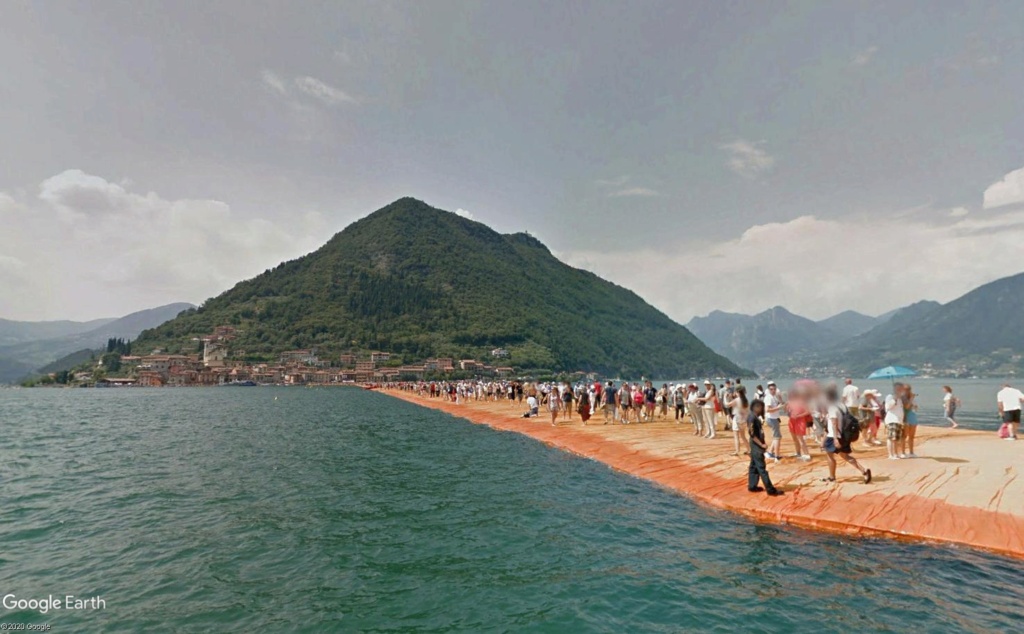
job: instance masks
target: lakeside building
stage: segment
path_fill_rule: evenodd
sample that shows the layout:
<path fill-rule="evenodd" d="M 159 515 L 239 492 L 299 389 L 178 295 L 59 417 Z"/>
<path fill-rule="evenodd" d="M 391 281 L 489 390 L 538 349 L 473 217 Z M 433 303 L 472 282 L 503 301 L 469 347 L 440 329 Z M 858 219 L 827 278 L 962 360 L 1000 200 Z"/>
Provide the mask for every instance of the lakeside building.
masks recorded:
<path fill-rule="evenodd" d="M 447 374 L 457 371 L 472 372 L 479 376 L 509 377 L 515 372 L 511 366 L 494 367 L 473 359 L 429 358 L 421 362 L 392 367 L 379 367 L 393 358 L 390 352 L 372 351 L 363 359 L 352 353 L 339 354 L 340 367 L 331 367 L 317 356 L 315 349 L 288 350 L 279 354 L 279 363 L 245 363 L 237 358 L 245 353 L 229 347 L 237 332 L 230 326 L 218 326 L 211 335 L 194 339 L 203 343 L 202 353 L 191 355 L 155 353 L 143 356 L 122 356 L 122 363 L 128 376 L 112 378 L 105 385 L 135 385 L 153 387 L 215 386 L 250 381 L 263 384 L 307 385 L 324 385 L 348 382 L 384 382 L 410 378 L 422 379 L 431 374 Z M 92 373 L 78 373 L 75 378 L 83 382 L 92 380 Z"/>

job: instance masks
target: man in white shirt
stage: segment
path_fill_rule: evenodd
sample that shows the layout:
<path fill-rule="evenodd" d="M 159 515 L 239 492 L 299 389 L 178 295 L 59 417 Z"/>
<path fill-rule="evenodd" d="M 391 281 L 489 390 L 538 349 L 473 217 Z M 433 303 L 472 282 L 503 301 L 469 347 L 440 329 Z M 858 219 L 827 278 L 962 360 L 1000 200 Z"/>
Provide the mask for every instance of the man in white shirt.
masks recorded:
<path fill-rule="evenodd" d="M 717 393 L 714 384 L 708 380 L 704 381 L 705 392 L 701 398 L 704 422 L 708 432 L 704 438 L 712 439 L 716 438 L 717 415 L 716 407 Z"/>
<path fill-rule="evenodd" d="M 860 392 L 858 387 L 854 385 L 851 378 L 846 378 L 844 387 L 842 391 L 842 402 L 846 407 L 856 418 L 860 419 Z"/>
<path fill-rule="evenodd" d="M 764 397 L 766 422 L 772 434 L 772 439 L 768 449 L 765 455 L 769 459 L 779 462 L 780 443 L 782 438 L 781 429 L 781 417 L 783 409 L 783 403 L 781 395 L 774 381 L 769 381 L 767 385 L 767 391 Z"/>
<path fill-rule="evenodd" d="M 864 479 L 865 484 L 870 484 L 872 477 L 871 471 L 859 463 L 851 454 L 853 450 L 850 443 L 849 436 L 844 436 L 842 422 L 845 413 L 850 413 L 846 405 L 841 403 L 838 391 L 835 385 L 831 385 L 827 389 L 825 394 L 828 405 L 826 420 L 826 434 L 821 446 L 828 461 L 829 475 L 825 481 L 832 483 L 836 482 L 836 462 L 835 457 L 837 453 L 848 463 L 860 471 Z"/>
<path fill-rule="evenodd" d="M 904 411 L 902 398 L 904 387 L 903 383 L 896 383 L 892 394 L 888 395 L 885 400 L 885 421 L 887 432 L 887 438 L 888 458 L 893 460 L 905 457 L 898 453 L 897 449 L 903 436 L 903 427 Z"/>
<path fill-rule="evenodd" d="M 1024 401 L 1024 393 L 1006 383 L 1003 387 L 997 394 L 997 398 L 998 410 L 1001 415 L 1003 422 L 1007 425 L 1009 434 L 1005 440 L 1016 440 L 1016 435 L 1017 427 L 1021 420 L 1021 406 Z"/>
<path fill-rule="evenodd" d="M 539 404 L 537 398 L 531 394 L 531 395 L 527 397 L 528 412 L 523 415 L 524 418 L 529 418 L 538 416 L 538 412 Z"/>
<path fill-rule="evenodd" d="M 700 403 L 700 398 L 699 391 L 696 385 L 691 384 L 689 391 L 689 395 L 687 399 L 687 410 L 689 413 L 695 430 L 693 434 L 699 436 L 703 434 L 703 410 Z"/>

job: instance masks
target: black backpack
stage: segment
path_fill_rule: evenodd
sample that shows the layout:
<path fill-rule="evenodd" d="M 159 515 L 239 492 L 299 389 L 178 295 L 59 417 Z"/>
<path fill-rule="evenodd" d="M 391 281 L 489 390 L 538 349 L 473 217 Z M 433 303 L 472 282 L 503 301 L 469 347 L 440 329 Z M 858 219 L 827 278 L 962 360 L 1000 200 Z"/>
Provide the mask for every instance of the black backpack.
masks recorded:
<path fill-rule="evenodd" d="M 860 436 L 860 422 L 852 414 L 846 406 L 839 408 L 840 418 L 839 432 L 842 439 L 845 443 L 850 444 L 857 441 Z"/>

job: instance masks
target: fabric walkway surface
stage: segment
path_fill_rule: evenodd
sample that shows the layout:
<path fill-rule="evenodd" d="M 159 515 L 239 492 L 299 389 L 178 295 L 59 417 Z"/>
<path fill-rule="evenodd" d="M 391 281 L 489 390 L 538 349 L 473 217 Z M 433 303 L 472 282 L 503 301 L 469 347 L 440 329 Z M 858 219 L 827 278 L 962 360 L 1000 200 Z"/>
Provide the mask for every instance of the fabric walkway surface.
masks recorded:
<path fill-rule="evenodd" d="M 762 521 L 853 535 L 880 536 L 961 544 L 1024 559 L 1024 481 L 1017 476 L 1024 443 L 1000 441 L 995 433 L 920 426 L 917 436 L 917 459 L 888 461 L 884 447 L 869 449 L 856 445 L 854 455 L 873 472 L 873 483 L 865 485 L 858 471 L 839 460 L 836 483 L 822 482 L 828 471 L 824 453 L 812 446 L 812 460 L 804 463 L 791 458 L 768 466 L 773 483 L 786 494 L 776 498 L 746 491 L 748 457 L 730 455 L 734 446 L 731 433 L 719 431 L 715 440 L 695 437 L 688 420 L 681 425 L 672 420 L 626 425 L 604 424 L 600 413 L 584 427 L 578 415 L 552 428 L 549 414 L 542 410 L 539 418 L 522 419 L 522 406 L 511 407 L 507 401 L 456 404 L 403 391 L 381 391 L 386 394 L 500 430 L 518 432 L 555 447 L 605 463 L 610 467 L 660 484 L 703 503 Z M 792 441 L 784 431 L 783 456 L 793 453 Z"/>

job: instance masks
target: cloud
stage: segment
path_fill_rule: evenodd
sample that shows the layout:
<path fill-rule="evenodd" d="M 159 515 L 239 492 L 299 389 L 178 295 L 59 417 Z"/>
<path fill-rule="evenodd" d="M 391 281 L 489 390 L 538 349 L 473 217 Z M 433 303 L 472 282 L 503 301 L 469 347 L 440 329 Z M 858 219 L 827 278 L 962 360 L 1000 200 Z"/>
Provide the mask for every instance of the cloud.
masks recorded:
<path fill-rule="evenodd" d="M 989 186 L 983 193 L 983 209 L 992 209 L 1013 204 L 1024 203 L 1024 168 L 1008 172 L 1000 181 Z"/>
<path fill-rule="evenodd" d="M 649 197 L 660 196 L 659 192 L 649 188 L 643 187 L 632 187 L 615 191 L 608 194 L 608 197 Z"/>
<path fill-rule="evenodd" d="M 474 220 L 475 216 L 471 212 L 461 208 L 458 208 L 454 213 L 459 216 L 467 219 Z"/>
<path fill-rule="evenodd" d="M 632 289 L 682 323 L 716 309 L 751 314 L 779 304 L 810 318 L 822 318 L 849 308 L 874 315 L 926 298 L 946 302 L 988 281 L 1020 271 L 1008 265 L 1006 254 L 1016 252 L 1024 239 L 1024 211 L 963 216 L 936 226 L 934 211 L 925 210 L 911 217 L 883 214 L 832 220 L 808 215 L 784 222 L 752 225 L 731 239 L 713 245 L 696 241 L 671 249 L 651 248 L 628 252 L 572 251 L 557 254 L 564 260 Z M 713 288 L 713 292 L 695 291 Z"/>
<path fill-rule="evenodd" d="M 288 96 L 288 91 L 285 81 L 278 75 L 272 71 L 264 68 L 261 73 L 261 77 L 264 87 L 281 96 Z"/>
<path fill-rule="evenodd" d="M 775 162 L 775 158 L 760 147 L 764 142 L 753 143 L 743 140 L 738 140 L 722 145 L 719 148 L 726 151 L 731 155 L 726 164 L 732 171 L 746 178 L 754 179 L 770 170 Z"/>
<path fill-rule="evenodd" d="M 334 106 L 346 103 L 355 103 L 355 99 L 346 93 L 315 78 L 308 76 L 296 77 L 294 81 L 299 90 L 306 94 L 315 98 L 329 106 Z"/>
<path fill-rule="evenodd" d="M 865 66 L 871 61 L 879 49 L 877 46 L 871 46 L 857 53 L 851 60 L 851 65 L 856 66 Z"/>
<path fill-rule="evenodd" d="M 25 212 L 6 215 L 0 238 L 0 316 L 25 319 L 54 318 L 81 315 L 82 306 L 95 306 L 98 296 L 111 316 L 174 301 L 200 302 L 287 259 L 307 253 L 323 242 L 324 220 L 317 214 L 301 215 L 284 225 L 263 219 L 239 216 L 226 202 L 208 199 L 167 199 L 153 192 L 138 193 L 101 177 L 78 170 L 68 170 L 41 182 L 38 197 L 14 203 L 15 209 Z M 0 207 L 10 206 L 12 197 L 0 197 Z"/>
<path fill-rule="evenodd" d="M 626 197 L 651 197 L 660 196 L 659 192 L 649 187 L 637 186 L 625 187 L 630 182 L 631 177 L 627 175 L 608 179 L 595 179 L 594 184 L 601 188 L 607 190 L 604 195 L 609 198 Z"/>
<path fill-rule="evenodd" d="M 961 217 L 965 216 L 969 214 L 969 210 L 967 208 L 960 206 L 962 207 L 956 207 L 950 210 L 949 215 L 952 217 Z"/>
<path fill-rule="evenodd" d="M 622 187 L 629 181 L 630 177 L 627 174 L 619 177 L 608 179 L 597 179 L 593 182 L 600 187 Z"/>

